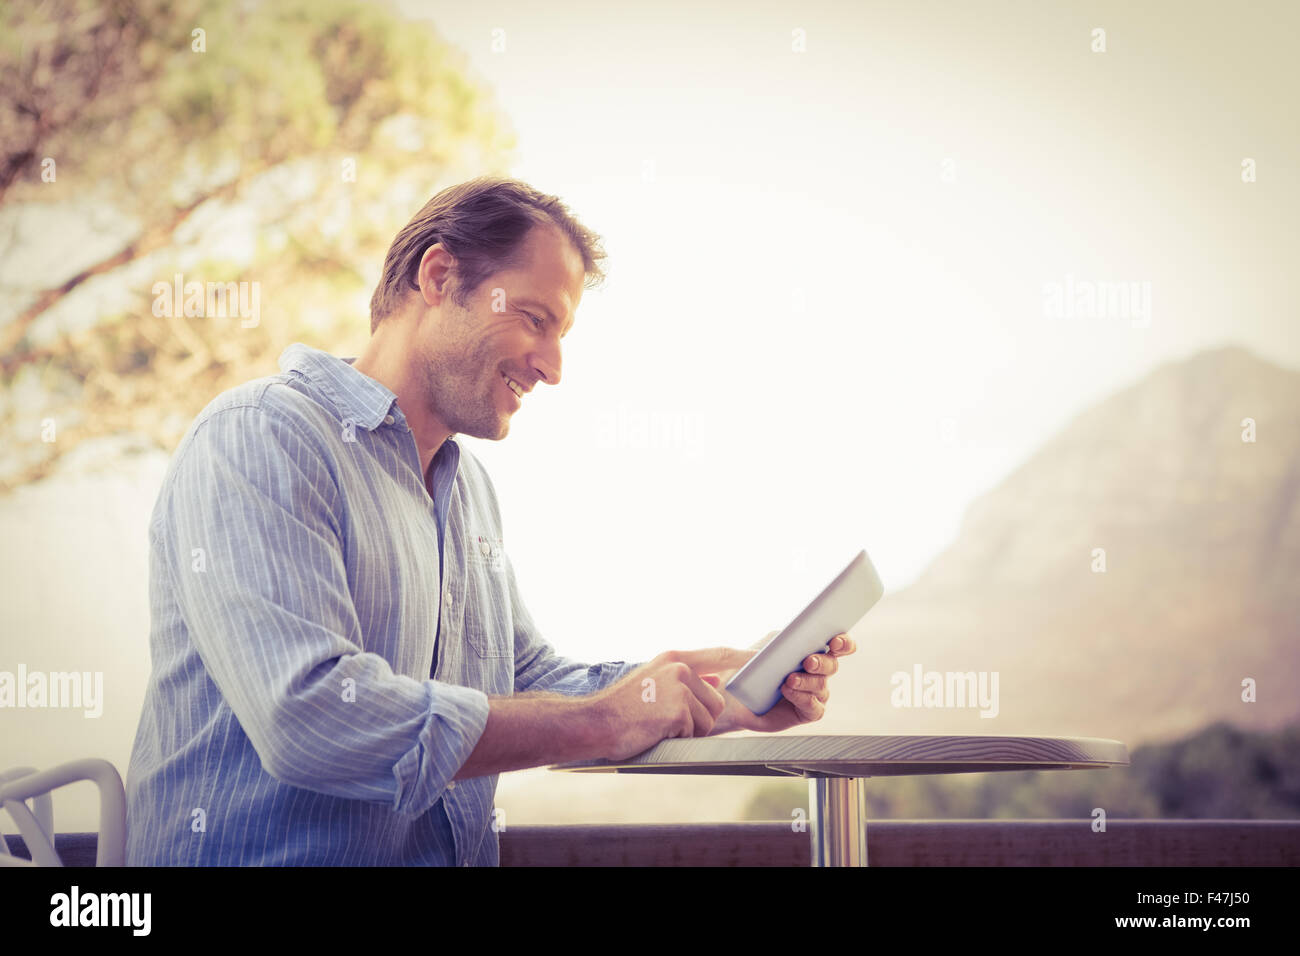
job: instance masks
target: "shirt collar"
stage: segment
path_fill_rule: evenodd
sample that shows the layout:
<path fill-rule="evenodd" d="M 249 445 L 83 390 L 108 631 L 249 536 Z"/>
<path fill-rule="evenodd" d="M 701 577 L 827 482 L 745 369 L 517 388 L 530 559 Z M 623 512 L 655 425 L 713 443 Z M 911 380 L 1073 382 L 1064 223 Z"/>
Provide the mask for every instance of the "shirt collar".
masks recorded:
<path fill-rule="evenodd" d="M 368 430 L 372 430 L 384 423 L 396 399 L 396 394 L 376 380 L 353 368 L 355 357 L 341 358 L 301 343 L 293 343 L 279 357 L 279 367 L 286 372 L 296 371 L 317 387 L 336 408 L 342 422 L 350 421 Z M 402 417 L 399 408 L 394 415 Z"/>

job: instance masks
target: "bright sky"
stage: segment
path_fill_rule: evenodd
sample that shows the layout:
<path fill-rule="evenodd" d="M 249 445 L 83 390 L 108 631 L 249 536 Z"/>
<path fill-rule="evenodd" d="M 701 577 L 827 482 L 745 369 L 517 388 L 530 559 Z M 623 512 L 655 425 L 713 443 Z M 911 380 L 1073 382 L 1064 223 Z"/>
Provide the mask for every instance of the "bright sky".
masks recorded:
<path fill-rule="evenodd" d="M 577 3 L 401 3 L 407 14 L 428 16 L 494 92 L 518 131 L 521 160 L 511 173 L 559 196 L 607 241 L 610 281 L 585 297 L 566 347 L 563 385 L 530 394 L 503 443 L 474 442 L 502 497 L 508 546 L 533 615 L 556 645 L 578 657 L 647 656 L 668 646 L 749 643 L 785 623 L 858 548 L 866 547 L 890 590 L 906 585 L 954 537 L 964 509 L 1086 406 L 1168 360 L 1233 341 L 1281 364 L 1300 365 L 1294 306 L 1298 198 L 1295 37 L 1300 24 L 1295 4 L 1253 4 L 1249 16 L 1218 3 L 1122 3 Z M 1069 319 L 1047 315 L 1045 283 L 1074 298 L 1085 284 L 1128 283 L 1147 313 L 1107 308 Z M 1255 160 L 1256 182 L 1241 181 L 1246 158 Z M 1096 27 L 1105 30 L 1105 52 L 1092 52 Z"/>
<path fill-rule="evenodd" d="M 559 196 L 607 241 L 610 281 L 585 297 L 566 347 L 563 385 L 530 394 L 503 443 L 474 442 L 502 497 L 508 546 L 533 615 L 556 645 L 578 657 L 647 656 L 666 647 L 749 642 L 784 624 L 860 546 L 867 548 L 890 590 L 906 585 L 955 535 L 963 510 L 1086 406 L 1168 360 L 1233 341 L 1281 364 L 1300 365 L 1294 306 L 1299 143 L 1293 38 L 1300 30 L 1296 5 L 1275 4 L 1121 3 L 575 3 L 401 3 L 407 14 L 429 17 L 495 93 L 519 133 L 521 160 L 511 173 Z M 1149 313 L 1106 310 L 1067 319 L 1045 315 L 1045 283 L 1070 291 L 1106 281 L 1150 295 Z M 1255 159 L 1256 182 L 1241 181 L 1245 158 Z M 1105 52 L 1092 52 L 1096 27 L 1105 30 Z"/>

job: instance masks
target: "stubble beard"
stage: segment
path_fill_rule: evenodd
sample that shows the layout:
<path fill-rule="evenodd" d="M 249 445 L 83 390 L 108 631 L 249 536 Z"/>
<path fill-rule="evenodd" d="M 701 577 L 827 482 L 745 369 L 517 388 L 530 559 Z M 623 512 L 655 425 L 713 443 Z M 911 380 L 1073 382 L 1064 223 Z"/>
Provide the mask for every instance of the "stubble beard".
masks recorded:
<path fill-rule="evenodd" d="M 451 354 L 444 350 L 441 354 L 428 355 L 422 364 L 426 371 L 425 390 L 430 408 L 453 433 L 491 440 L 503 439 L 509 431 L 509 418 L 502 416 L 495 394 L 495 378 L 501 378 L 496 369 L 488 366 L 481 354 L 456 350 Z"/>

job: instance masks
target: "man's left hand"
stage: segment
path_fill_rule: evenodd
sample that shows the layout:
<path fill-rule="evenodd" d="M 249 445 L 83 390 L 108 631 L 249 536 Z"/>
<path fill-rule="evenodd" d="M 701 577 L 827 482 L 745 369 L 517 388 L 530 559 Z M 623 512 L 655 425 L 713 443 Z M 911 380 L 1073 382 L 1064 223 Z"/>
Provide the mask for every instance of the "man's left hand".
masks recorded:
<path fill-rule="evenodd" d="M 829 699 L 829 678 L 838 671 L 838 658 L 854 653 L 857 646 L 845 632 L 830 639 L 828 652 L 809 655 L 802 663 L 802 669 L 788 674 L 781 688 L 782 699 L 765 714 L 756 715 L 725 690 L 725 684 L 739 670 L 740 666 L 721 672 L 701 674 L 701 678 L 719 690 L 726 699 L 726 705 L 710 732 L 710 736 L 742 729 L 764 732 L 773 732 L 822 719 Z M 757 654 L 757 650 L 737 652 L 746 655 L 741 666 Z M 767 638 L 759 643 L 766 644 Z"/>

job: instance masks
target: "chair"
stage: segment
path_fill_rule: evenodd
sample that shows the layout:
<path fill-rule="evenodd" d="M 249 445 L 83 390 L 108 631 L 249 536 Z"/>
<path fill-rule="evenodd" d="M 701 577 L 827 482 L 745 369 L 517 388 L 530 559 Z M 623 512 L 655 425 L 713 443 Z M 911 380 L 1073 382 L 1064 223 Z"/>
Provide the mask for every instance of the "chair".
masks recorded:
<path fill-rule="evenodd" d="M 53 806 L 50 791 L 74 782 L 91 779 L 100 789 L 100 823 L 96 853 L 96 866 L 122 866 L 125 854 L 126 816 L 125 795 L 122 780 L 113 764 L 99 758 L 87 758 L 66 763 L 44 771 L 29 767 L 20 767 L 0 772 L 0 805 L 14 820 L 31 854 L 31 861 L 12 856 L 4 837 L 0 832 L 0 866 L 64 866 L 54 847 Z M 35 800 L 30 809 L 25 801 Z"/>

